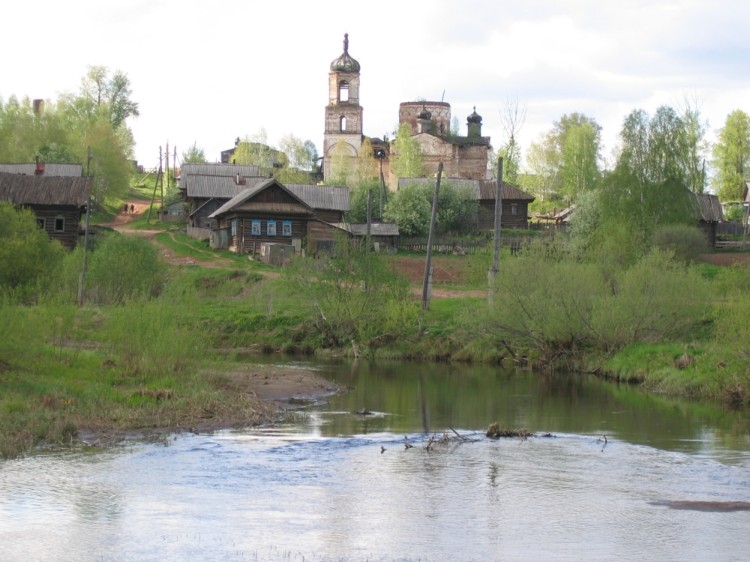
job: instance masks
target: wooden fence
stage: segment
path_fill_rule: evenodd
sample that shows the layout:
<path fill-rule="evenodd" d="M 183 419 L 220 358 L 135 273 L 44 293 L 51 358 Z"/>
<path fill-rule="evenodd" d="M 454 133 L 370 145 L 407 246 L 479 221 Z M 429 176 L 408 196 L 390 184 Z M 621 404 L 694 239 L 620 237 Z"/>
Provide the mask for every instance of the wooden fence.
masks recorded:
<path fill-rule="evenodd" d="M 211 229 L 187 226 L 187 235 L 200 240 L 210 239 Z"/>

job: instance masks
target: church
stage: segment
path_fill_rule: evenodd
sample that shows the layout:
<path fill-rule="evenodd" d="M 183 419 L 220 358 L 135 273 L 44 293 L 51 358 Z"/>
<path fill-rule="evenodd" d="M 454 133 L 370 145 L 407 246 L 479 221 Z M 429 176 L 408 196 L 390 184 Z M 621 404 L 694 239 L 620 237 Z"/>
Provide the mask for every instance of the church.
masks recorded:
<path fill-rule="evenodd" d="M 441 101 L 401 102 L 399 109 L 399 126 L 406 122 L 410 127 L 413 137 L 420 145 L 426 175 L 431 176 L 437 172 L 439 162 L 443 162 L 445 177 L 478 180 L 489 180 L 488 163 L 490 148 L 490 138 L 481 136 L 482 117 L 474 111 L 467 119 L 467 136 L 461 136 L 451 132 L 451 104 Z M 360 63 L 349 54 L 349 35 L 345 33 L 342 54 L 330 63 L 328 104 L 325 109 L 325 124 L 322 171 L 325 181 L 333 180 L 335 159 L 344 159 L 348 169 L 355 170 L 365 139 L 369 140 L 375 156 L 381 163 L 385 180 L 391 190 L 397 189 L 399 179 L 391 173 L 389 162 L 391 154 L 391 147 L 387 140 L 365 136 L 363 132 L 363 108 L 360 102 Z"/>

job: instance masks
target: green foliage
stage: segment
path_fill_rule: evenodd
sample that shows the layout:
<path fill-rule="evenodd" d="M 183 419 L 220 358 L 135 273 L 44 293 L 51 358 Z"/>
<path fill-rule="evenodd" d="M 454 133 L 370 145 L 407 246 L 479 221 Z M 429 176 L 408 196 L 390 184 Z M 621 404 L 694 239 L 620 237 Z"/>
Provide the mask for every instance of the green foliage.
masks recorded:
<path fill-rule="evenodd" d="M 424 183 L 404 187 L 390 196 L 384 215 L 387 220 L 398 224 L 400 233 L 405 236 L 424 236 L 428 234 L 432 210 L 434 186 Z M 441 184 L 438 199 L 438 208 L 436 222 L 436 229 L 439 234 L 472 232 L 477 223 L 478 203 L 474 197 L 471 188 L 455 187 L 451 184 L 446 182 Z"/>
<path fill-rule="evenodd" d="M 111 353 L 128 374 L 158 376 L 185 374 L 200 361 L 205 353 L 205 338 L 196 322 L 189 315 L 189 307 L 170 304 L 162 300 L 148 301 L 132 301 L 127 305 L 110 308 L 106 332 L 106 342 Z"/>
<path fill-rule="evenodd" d="M 709 304 L 710 286 L 697 270 L 686 268 L 665 252 L 655 251 L 645 256 L 634 265 L 626 270 L 617 281 L 614 292 L 608 295 L 597 304 L 592 315 L 592 334 L 597 345 L 608 350 L 619 349 L 629 344 L 639 342 L 660 342 L 690 337 L 693 329 L 707 318 Z"/>
<path fill-rule="evenodd" d="M 724 125 L 719 131 L 718 140 L 713 149 L 714 165 L 716 172 L 713 183 L 713 187 L 722 201 L 730 201 L 741 200 L 750 167 L 750 115 L 738 109 L 728 115 Z"/>
<path fill-rule="evenodd" d="M 95 203 L 102 208 L 106 198 L 117 198 L 122 196 L 128 188 L 132 169 L 131 160 L 134 143 L 132 133 L 126 124 L 126 118 L 138 116 L 138 104 L 132 101 L 128 77 L 119 70 L 110 77 L 106 67 L 91 67 L 78 94 L 62 93 L 56 102 L 45 100 L 37 112 L 29 99 L 25 98 L 20 102 L 12 96 L 5 105 L 0 100 L 0 162 L 33 162 L 37 156 L 47 162 L 82 163 L 86 171 L 96 176 L 94 195 Z"/>
<path fill-rule="evenodd" d="M 188 150 L 182 153 L 182 164 L 199 164 L 207 162 L 204 150 L 198 147 L 195 141 L 188 149 Z"/>
<path fill-rule="evenodd" d="M 90 258 L 88 272 L 86 278 L 86 286 L 88 298 L 100 304 L 121 304 L 133 299 L 139 299 L 157 295 L 160 291 L 165 280 L 163 268 L 155 248 L 145 240 L 130 236 L 126 237 L 113 233 L 107 236 Z"/>
<path fill-rule="evenodd" d="M 347 222 L 362 223 L 366 222 L 367 216 L 367 206 L 368 192 L 372 192 L 371 211 L 372 218 L 381 218 L 381 211 L 386 205 L 386 194 L 387 186 L 385 189 L 381 188 L 379 180 L 372 180 L 361 183 L 355 188 L 351 190 L 350 201 L 350 210 L 347 214 Z"/>
<path fill-rule="evenodd" d="M 606 271 L 594 264 L 575 262 L 570 260 L 556 261 L 528 257 L 506 260 L 502 267 L 499 288 L 493 298 L 493 305 L 486 320 L 486 327 L 494 331 L 501 338 L 524 347 L 535 347 L 544 357 L 553 358 L 561 354 L 574 353 L 583 346 L 612 352 L 634 342 L 659 341 L 671 338 L 689 337 L 692 329 L 707 317 L 708 283 L 696 270 L 685 268 L 663 252 L 652 252 L 614 277 L 604 276 Z"/>
<path fill-rule="evenodd" d="M 376 347 L 378 338 L 394 333 L 401 334 L 411 326 L 416 327 L 419 312 L 417 303 L 410 295 L 408 284 L 389 268 L 387 258 L 373 253 L 365 252 L 343 240 L 336 244 L 333 254 L 319 258 L 297 258 L 287 272 L 288 286 L 312 320 L 322 345 L 326 347 L 339 347 L 353 345 L 356 354 L 363 348 Z"/>
<path fill-rule="evenodd" d="M 416 139 L 412 135 L 412 131 L 409 123 L 402 123 L 399 127 L 395 139 L 391 146 L 391 170 L 394 175 L 399 178 L 420 177 L 424 176 L 424 170 L 423 157 L 420 146 Z"/>
<path fill-rule="evenodd" d="M 66 251 L 56 241 L 50 241 L 46 232 L 38 227 L 33 212 L 25 209 L 17 210 L 7 202 L 0 200 L 0 238 L 3 242 L 0 246 L 0 290 L 11 291 L 22 297 L 31 297 L 37 294 L 37 290 L 54 284 L 57 278 L 57 273 Z"/>
<path fill-rule="evenodd" d="M 432 204 L 431 190 L 426 186 L 416 185 L 400 189 L 391 195 L 384 213 L 386 221 L 394 222 L 398 225 L 401 236 L 424 236 L 428 233 L 430 221 Z"/>
<path fill-rule="evenodd" d="M 652 239 L 653 246 L 667 252 L 671 252 L 676 259 L 684 263 L 693 262 L 699 255 L 708 251 L 708 241 L 704 232 L 696 226 L 691 226 L 675 224 L 659 225 L 655 230 Z"/>

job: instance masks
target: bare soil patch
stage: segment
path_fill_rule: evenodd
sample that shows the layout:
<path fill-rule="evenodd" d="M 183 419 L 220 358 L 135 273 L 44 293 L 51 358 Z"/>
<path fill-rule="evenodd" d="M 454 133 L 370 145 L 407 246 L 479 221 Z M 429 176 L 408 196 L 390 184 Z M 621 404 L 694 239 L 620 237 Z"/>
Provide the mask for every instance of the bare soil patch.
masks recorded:
<path fill-rule="evenodd" d="M 721 266 L 744 265 L 748 265 L 750 262 L 750 253 L 739 253 L 724 252 L 720 253 L 703 254 L 697 258 L 701 261 L 715 265 Z"/>

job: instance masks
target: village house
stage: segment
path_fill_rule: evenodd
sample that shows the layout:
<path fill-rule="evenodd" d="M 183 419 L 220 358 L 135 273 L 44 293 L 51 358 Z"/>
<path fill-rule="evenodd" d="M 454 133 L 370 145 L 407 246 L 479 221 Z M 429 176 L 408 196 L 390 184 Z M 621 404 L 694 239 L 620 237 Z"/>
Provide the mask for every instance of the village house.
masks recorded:
<path fill-rule="evenodd" d="M 281 244 L 292 246 L 295 253 L 301 252 L 304 242 L 308 250 L 313 251 L 331 247 L 337 235 L 349 234 L 341 226 L 345 214 L 349 209 L 349 190 L 345 187 L 302 185 L 284 185 L 273 178 L 244 189 L 208 216 L 217 222 L 218 226 L 212 230 L 211 245 L 215 248 L 227 248 L 231 251 L 239 253 L 261 254 L 264 245 Z"/>
<path fill-rule="evenodd" d="M 82 166 L 78 165 L 0 165 L 0 200 L 8 201 L 16 207 L 30 209 L 34 214 L 40 228 L 44 229 L 52 240 L 56 240 L 69 249 L 74 249 L 79 240 L 81 219 L 86 210 L 93 186 L 93 178 L 80 176 Z M 48 175 L 52 170 L 71 174 L 77 170 L 78 175 Z M 10 173 L 4 170 L 17 170 Z M 21 168 L 26 171 L 18 173 Z M 25 172 L 31 170 L 30 175 Z"/>

